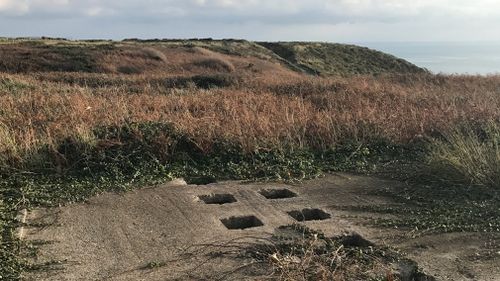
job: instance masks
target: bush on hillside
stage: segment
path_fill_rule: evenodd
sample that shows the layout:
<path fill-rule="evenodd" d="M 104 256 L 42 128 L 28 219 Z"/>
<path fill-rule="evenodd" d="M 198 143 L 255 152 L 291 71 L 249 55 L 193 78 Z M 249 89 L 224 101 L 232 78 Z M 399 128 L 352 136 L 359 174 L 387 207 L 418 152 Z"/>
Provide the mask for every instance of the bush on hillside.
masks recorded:
<path fill-rule="evenodd" d="M 240 83 L 240 78 L 233 75 L 225 74 L 210 74 L 206 75 L 197 75 L 189 77 L 177 77 L 169 78 L 165 80 L 164 85 L 167 88 L 185 88 L 194 87 L 203 89 L 222 88 L 226 87 L 235 86 Z"/>

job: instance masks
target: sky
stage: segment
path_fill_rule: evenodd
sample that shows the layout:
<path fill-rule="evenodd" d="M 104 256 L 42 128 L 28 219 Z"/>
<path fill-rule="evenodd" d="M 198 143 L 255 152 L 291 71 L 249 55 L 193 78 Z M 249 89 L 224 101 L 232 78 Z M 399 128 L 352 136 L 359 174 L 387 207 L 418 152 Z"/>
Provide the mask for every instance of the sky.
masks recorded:
<path fill-rule="evenodd" d="M 0 37 L 41 36 L 62 37 L 78 39 L 169 38 L 236 38 L 252 40 L 283 41 L 376 42 L 422 42 L 437 41 L 442 42 L 455 41 L 466 42 L 489 41 L 500 41 L 500 0 L 0 0 Z"/>

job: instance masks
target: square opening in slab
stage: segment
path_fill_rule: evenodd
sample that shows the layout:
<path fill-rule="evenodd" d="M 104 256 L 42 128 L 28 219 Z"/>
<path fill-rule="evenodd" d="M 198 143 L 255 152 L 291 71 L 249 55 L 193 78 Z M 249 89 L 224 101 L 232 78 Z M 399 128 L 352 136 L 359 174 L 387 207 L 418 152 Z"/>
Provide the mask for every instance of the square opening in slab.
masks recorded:
<path fill-rule="evenodd" d="M 288 212 L 288 214 L 296 220 L 301 222 L 303 221 L 307 221 L 322 220 L 329 219 L 331 216 L 327 213 L 320 209 L 304 209 L 300 211 L 298 210 Z"/>
<path fill-rule="evenodd" d="M 254 216 L 242 216 L 240 217 L 232 217 L 225 219 L 221 219 L 221 221 L 227 229 L 233 230 L 238 229 L 244 229 L 262 226 L 264 225 L 261 220 Z"/>
<path fill-rule="evenodd" d="M 265 189 L 260 191 L 259 192 L 259 193 L 268 199 L 281 199 L 292 198 L 297 196 L 297 194 L 287 189 Z"/>
<path fill-rule="evenodd" d="M 217 204 L 221 205 L 226 204 L 237 202 L 236 198 L 232 195 L 230 194 L 211 194 L 207 195 L 201 195 L 197 197 L 202 201 L 207 204 Z"/>

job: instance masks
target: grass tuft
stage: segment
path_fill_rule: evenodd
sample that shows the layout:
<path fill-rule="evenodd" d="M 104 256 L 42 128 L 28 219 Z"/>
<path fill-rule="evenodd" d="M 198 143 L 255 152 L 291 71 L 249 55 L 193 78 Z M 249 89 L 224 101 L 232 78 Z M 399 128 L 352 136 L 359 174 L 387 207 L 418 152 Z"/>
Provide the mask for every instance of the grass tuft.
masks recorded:
<path fill-rule="evenodd" d="M 432 175 L 437 175 L 442 180 L 451 184 L 462 184 L 488 187 L 496 189 L 500 189 L 500 125 L 494 123 L 490 123 L 480 128 L 475 128 L 470 125 L 464 128 L 455 129 L 444 135 L 444 139 L 440 140 L 435 140 L 431 145 L 431 149 L 429 160 Z"/>

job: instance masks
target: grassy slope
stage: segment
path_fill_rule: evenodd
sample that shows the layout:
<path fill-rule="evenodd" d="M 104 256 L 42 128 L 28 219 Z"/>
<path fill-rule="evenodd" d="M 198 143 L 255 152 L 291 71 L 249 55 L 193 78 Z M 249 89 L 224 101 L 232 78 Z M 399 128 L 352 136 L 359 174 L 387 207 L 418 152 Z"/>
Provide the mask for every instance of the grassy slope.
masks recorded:
<path fill-rule="evenodd" d="M 133 56 L 144 59 L 144 54 L 140 52 L 141 48 L 151 46 L 173 48 L 185 47 L 189 48 L 202 47 L 222 54 L 245 57 L 251 57 L 280 63 L 295 71 L 320 75 L 382 74 L 387 73 L 424 73 L 424 70 L 402 59 L 377 51 L 352 45 L 324 43 L 288 42 L 279 43 L 253 42 L 242 40 L 141 40 L 128 39 L 121 42 L 107 41 L 77 41 L 55 40 L 19 40 L 12 40 L 0 41 L 0 57 L 4 58 L 0 63 L 0 71 L 9 72 L 54 71 L 99 72 L 107 72 L 106 68 L 100 65 L 101 55 L 106 52 L 121 52 L 125 47 L 128 51 L 135 50 Z"/>
<path fill-rule="evenodd" d="M 288 42 L 272 43 L 260 42 L 261 45 L 273 51 L 297 68 L 302 70 L 307 73 L 323 75 L 369 74 L 392 73 L 422 73 L 426 71 L 402 59 L 377 51 L 368 48 L 352 45 L 324 43 Z"/>

